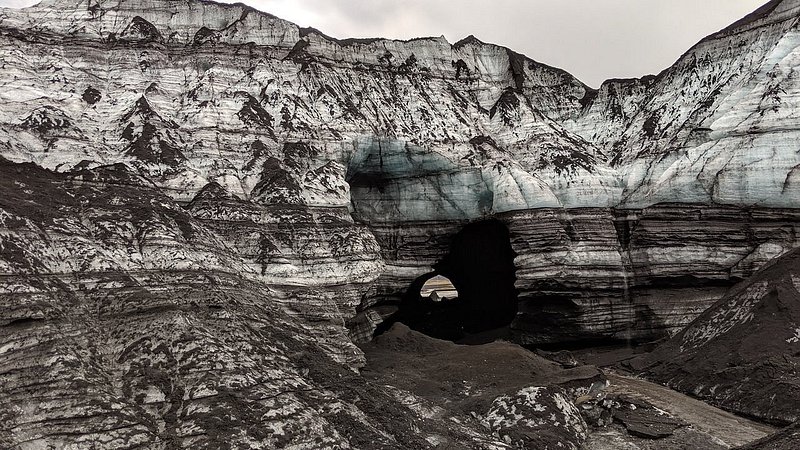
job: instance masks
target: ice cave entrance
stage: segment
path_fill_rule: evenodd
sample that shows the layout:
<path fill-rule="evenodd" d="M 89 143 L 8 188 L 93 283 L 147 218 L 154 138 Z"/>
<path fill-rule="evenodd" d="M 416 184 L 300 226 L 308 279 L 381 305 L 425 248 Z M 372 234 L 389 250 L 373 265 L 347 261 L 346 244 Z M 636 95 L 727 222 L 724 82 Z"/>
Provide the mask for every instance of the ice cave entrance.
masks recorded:
<path fill-rule="evenodd" d="M 441 275 L 437 275 L 425 282 L 420 291 L 421 297 L 428 298 L 434 302 L 454 300 L 458 298 L 458 291 L 449 279 Z"/>
<path fill-rule="evenodd" d="M 386 331 L 394 322 L 401 322 L 415 330 L 436 338 L 465 343 L 477 343 L 490 341 L 507 335 L 517 311 L 516 270 L 514 264 L 515 253 L 512 248 L 508 229 L 502 221 L 492 219 L 474 222 L 466 225 L 452 238 L 448 253 L 432 267 L 433 271 L 419 277 L 408 287 L 396 312 L 377 328 L 376 335 Z M 431 291 L 436 291 L 439 297 L 447 297 L 448 301 L 438 301 L 430 296 Z"/>

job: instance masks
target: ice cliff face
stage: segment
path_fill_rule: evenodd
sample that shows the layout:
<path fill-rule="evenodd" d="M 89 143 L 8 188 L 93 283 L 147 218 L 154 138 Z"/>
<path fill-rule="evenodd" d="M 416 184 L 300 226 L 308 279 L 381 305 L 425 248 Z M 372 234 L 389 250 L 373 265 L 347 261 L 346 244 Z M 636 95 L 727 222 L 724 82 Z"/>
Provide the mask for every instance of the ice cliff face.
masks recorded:
<path fill-rule="evenodd" d="M 339 41 L 245 7 L 199 2 L 81 2 L 55 1 L 22 11 L 6 11 L 0 25 L 6 31 L 3 122 L 18 128 L 2 140 L 10 147 L 3 153 L 15 160 L 32 160 L 48 168 L 67 170 L 85 160 L 94 164 L 124 161 L 141 168 L 176 199 L 187 200 L 212 180 L 238 196 L 250 198 L 261 177 L 261 167 L 271 157 L 282 154 L 284 143 L 303 142 L 315 151 L 301 156 L 320 173 L 293 173 L 287 181 L 297 184 L 306 204 L 349 205 L 347 192 L 313 196 L 310 192 L 326 181 L 363 189 L 359 181 L 388 190 L 375 205 L 361 203 L 375 219 L 410 220 L 449 218 L 470 219 L 494 212 L 543 206 L 611 205 L 617 202 L 619 187 L 618 175 L 606 165 L 602 151 L 556 123 L 576 112 L 590 90 L 567 73 L 532 61 L 511 51 L 470 38 L 453 45 L 440 38 L 409 41 Z M 422 186 L 409 185 L 408 177 L 420 177 Z M 32 58 L 44 65 L 30 68 Z M 371 178 L 380 171 L 381 184 Z"/>
<path fill-rule="evenodd" d="M 531 343 L 569 339 L 647 339 L 675 331 L 769 259 L 797 245 L 797 132 L 798 1 L 773 1 L 736 24 L 701 41 L 663 73 L 636 80 L 610 80 L 594 91 L 567 73 L 472 37 L 452 44 L 439 37 L 407 41 L 335 39 L 244 6 L 200 1 L 97 1 L 53 0 L 22 10 L 0 12 L 0 154 L 14 162 L 32 162 L 62 174 L 123 163 L 215 233 L 259 283 L 267 283 L 288 310 L 307 321 L 340 360 L 358 363 L 359 356 L 341 347 L 342 323 L 348 318 L 352 337 L 365 338 L 412 282 L 443 257 L 453 236 L 469 221 L 495 216 L 508 226 L 514 252 L 521 309 L 514 326 L 519 340 Z"/>
<path fill-rule="evenodd" d="M 612 80 L 604 83 L 594 99 L 578 118 L 564 124 L 568 128 L 612 153 L 611 164 L 616 167 L 624 181 L 623 203 L 628 206 L 644 206 L 665 201 L 675 201 L 796 208 L 798 199 L 797 168 L 799 163 L 797 151 L 797 68 L 800 62 L 799 4 L 792 1 L 771 1 L 750 15 L 727 28 L 702 40 L 661 74 L 636 80 Z"/>
<path fill-rule="evenodd" d="M 158 0 L 147 2 L 54 0 L 23 10 L 4 10 L 0 23 L 3 33 L 2 112 L 4 156 L 64 171 L 76 166 L 125 162 L 140 169 L 175 199 L 187 201 L 210 181 L 240 197 L 255 198 L 263 163 L 281 154 L 286 143 L 302 142 L 314 151 L 300 156 L 309 167 L 286 178 L 301 192 L 291 199 L 315 206 L 350 205 L 347 182 L 353 190 L 353 206 L 368 220 L 473 219 L 495 213 L 542 207 L 640 207 L 667 202 L 796 207 L 795 142 L 797 96 L 794 90 L 798 54 L 797 3 L 790 1 L 772 1 L 740 22 L 701 41 L 665 72 L 638 80 L 610 80 L 596 92 L 568 74 L 506 49 L 470 37 L 452 45 L 442 38 L 424 38 L 405 42 L 382 40 L 336 40 L 244 6 Z"/>

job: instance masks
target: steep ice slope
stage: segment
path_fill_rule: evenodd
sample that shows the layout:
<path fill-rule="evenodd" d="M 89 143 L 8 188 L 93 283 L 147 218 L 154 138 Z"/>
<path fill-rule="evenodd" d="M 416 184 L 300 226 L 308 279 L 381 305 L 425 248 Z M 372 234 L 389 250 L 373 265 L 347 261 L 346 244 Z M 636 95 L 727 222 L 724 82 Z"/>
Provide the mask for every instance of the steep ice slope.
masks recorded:
<path fill-rule="evenodd" d="M 789 0 L 769 2 L 749 16 L 697 44 L 661 74 L 636 80 L 614 80 L 604 83 L 597 96 L 579 118 L 565 123 L 568 128 L 608 151 L 612 156 L 611 163 L 622 175 L 625 185 L 622 204 L 631 207 L 644 206 L 666 201 L 694 202 L 777 207 L 796 207 L 798 203 L 796 168 L 800 162 L 798 154 L 798 90 L 797 71 L 800 66 L 800 2 Z"/>
<path fill-rule="evenodd" d="M 405 42 L 376 39 L 339 41 L 241 5 L 221 5 L 210 2 L 149 2 L 53 0 L 24 10 L 4 10 L 0 27 L 4 30 L 3 111 L 5 154 L 17 160 L 33 160 L 47 167 L 67 169 L 85 161 L 103 163 L 125 161 L 142 167 L 176 198 L 187 200 L 208 182 L 215 181 L 238 195 L 248 196 L 260 177 L 252 161 L 272 155 L 286 142 L 304 141 L 321 148 L 315 166 L 338 162 L 347 172 L 330 174 L 341 183 L 355 177 L 375 188 L 375 178 L 361 172 L 365 158 L 380 158 L 382 151 L 407 153 L 413 168 L 398 162 L 383 173 L 380 199 L 368 191 L 363 214 L 387 218 L 384 207 L 397 209 L 391 219 L 475 218 L 486 214 L 545 206 L 640 207 L 668 201 L 795 207 L 795 165 L 796 94 L 795 69 L 798 65 L 797 1 L 773 1 L 730 27 L 703 40 L 663 73 L 638 80 L 610 80 L 596 93 L 565 72 L 471 37 L 452 45 L 441 38 L 424 38 Z M 442 178 L 457 171 L 455 183 Z M 440 204 L 454 205 L 440 212 Z"/>
<path fill-rule="evenodd" d="M 380 143 L 426 157 L 432 152 L 442 156 L 439 166 L 427 170 L 430 183 L 447 185 L 446 174 L 463 171 L 480 192 L 499 192 L 498 206 L 488 203 L 477 209 L 460 206 L 476 202 L 481 195 L 443 194 L 458 206 L 457 217 L 469 219 L 497 211 L 542 206 L 608 204 L 618 197 L 616 173 L 605 166 L 601 151 L 555 123 L 578 108 L 588 89 L 568 74 L 533 61 L 511 51 L 470 38 L 453 45 L 438 37 L 404 42 L 380 40 L 338 41 L 243 6 L 223 6 L 208 2 L 82 2 L 58 0 L 20 11 L 7 10 L 0 25 L 5 32 L 2 122 L 16 129 L 5 138 L 8 158 L 36 161 L 46 167 L 66 169 L 86 160 L 101 163 L 125 161 L 143 168 L 176 198 L 187 200 L 208 182 L 215 181 L 238 195 L 249 196 L 259 178 L 258 165 L 288 142 L 305 141 L 320 149 L 313 170 L 335 161 L 347 168 L 350 177 L 357 176 L 361 159 L 381 152 Z M 384 198 L 393 204 L 403 203 L 406 196 L 426 196 L 406 179 L 419 174 L 403 170 L 396 174 L 399 198 Z M 418 219 L 440 215 L 399 206 L 400 212 Z M 343 184 L 345 172 L 334 171 L 330 175 Z"/>

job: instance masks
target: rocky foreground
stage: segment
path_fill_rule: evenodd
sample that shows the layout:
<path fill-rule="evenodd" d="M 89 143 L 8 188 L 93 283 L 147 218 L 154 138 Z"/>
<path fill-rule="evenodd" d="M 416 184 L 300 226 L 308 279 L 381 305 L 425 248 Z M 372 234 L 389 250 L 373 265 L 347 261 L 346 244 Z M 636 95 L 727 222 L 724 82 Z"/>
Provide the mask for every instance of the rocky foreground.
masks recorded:
<path fill-rule="evenodd" d="M 630 448 L 667 448 L 691 444 L 709 448 L 729 448 L 699 425 L 666 413 L 647 401 L 608 388 L 608 378 L 597 369 L 554 356 L 555 363 L 509 342 L 466 347 L 430 338 L 399 324 L 361 349 L 367 362 L 360 375 L 340 356 L 348 341 L 341 336 L 335 349 L 303 317 L 287 312 L 279 297 L 240 256 L 200 220 L 194 218 L 146 180 L 120 165 L 60 174 L 28 164 L 0 161 L 4 275 L 0 356 L 2 360 L 0 443 L 4 448 L 458 448 L 602 448 L 623 443 Z M 790 429 L 770 439 L 791 444 L 795 440 Z"/>
<path fill-rule="evenodd" d="M 376 391 L 366 396 L 371 408 L 396 403 L 379 389 L 366 386 L 357 374 L 322 350 L 319 342 L 283 310 L 270 291 L 222 240 L 148 182 L 122 165 L 86 170 L 68 175 L 54 173 L 30 164 L 0 163 L 3 286 L 0 292 L 0 404 L 0 448 L 225 448 L 305 446 L 335 447 L 355 435 L 374 443 L 374 447 L 413 445 L 414 436 L 391 437 L 351 401 L 345 400 L 344 390 L 354 396 L 365 387 Z M 402 416 L 410 411 L 394 412 L 395 426 L 402 426 Z"/>
<path fill-rule="evenodd" d="M 348 342 L 342 337 L 334 350 L 298 315 L 287 313 L 280 297 L 213 231 L 140 176 L 120 165 L 60 174 L 35 166 L 1 161 L 0 168 L 4 277 L 0 355 L 2 359 L 0 445 L 5 448 L 319 448 L 513 448 L 601 448 L 609 440 L 654 448 L 688 442 L 726 449 L 711 435 L 678 417 L 665 417 L 656 406 L 608 391 L 606 377 L 594 367 L 552 362 L 518 346 L 501 342 L 469 347 L 427 337 L 399 324 L 362 348 L 367 364 L 359 375 L 340 357 Z"/>
<path fill-rule="evenodd" d="M 514 448 L 511 441 L 529 440 L 525 433 L 541 429 L 551 431 L 536 441 L 550 447 L 567 440 L 576 449 L 585 437 L 585 424 L 573 402 L 576 390 L 586 390 L 600 374 L 590 367 L 573 375 L 539 357 L 517 371 L 513 385 L 494 388 L 482 402 L 469 409 L 443 411 L 437 402 L 419 405 L 413 390 L 404 382 L 388 386 L 356 371 L 339 356 L 351 345 L 341 333 L 334 349 L 329 344 L 336 336 L 320 339 L 302 317 L 287 312 L 279 297 L 220 237 L 147 181 L 120 164 L 61 175 L 36 166 L 0 160 L 3 289 L 0 293 L 0 437 L 1 448 L 268 448 L 434 448 L 442 444 L 480 448 Z M 500 395 L 519 392 L 533 396 L 512 399 L 546 420 L 516 427 L 515 416 Z M 435 348 L 456 346 L 422 336 L 416 339 Z M 574 381 L 567 391 L 553 386 L 555 376 Z M 506 343 L 508 360 L 529 352 Z M 529 374 L 538 372 L 540 387 L 530 387 Z M 558 423 L 549 418 L 550 412 L 564 415 Z"/>

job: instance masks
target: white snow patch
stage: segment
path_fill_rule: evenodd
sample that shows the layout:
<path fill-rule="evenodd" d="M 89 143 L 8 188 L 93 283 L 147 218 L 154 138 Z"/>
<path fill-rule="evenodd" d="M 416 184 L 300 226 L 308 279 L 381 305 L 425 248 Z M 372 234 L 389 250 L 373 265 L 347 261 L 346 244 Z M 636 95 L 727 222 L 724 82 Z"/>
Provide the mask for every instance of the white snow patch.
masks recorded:
<path fill-rule="evenodd" d="M 799 327 L 794 330 L 794 335 L 785 341 L 788 343 L 793 344 L 800 343 L 800 327 Z"/>

